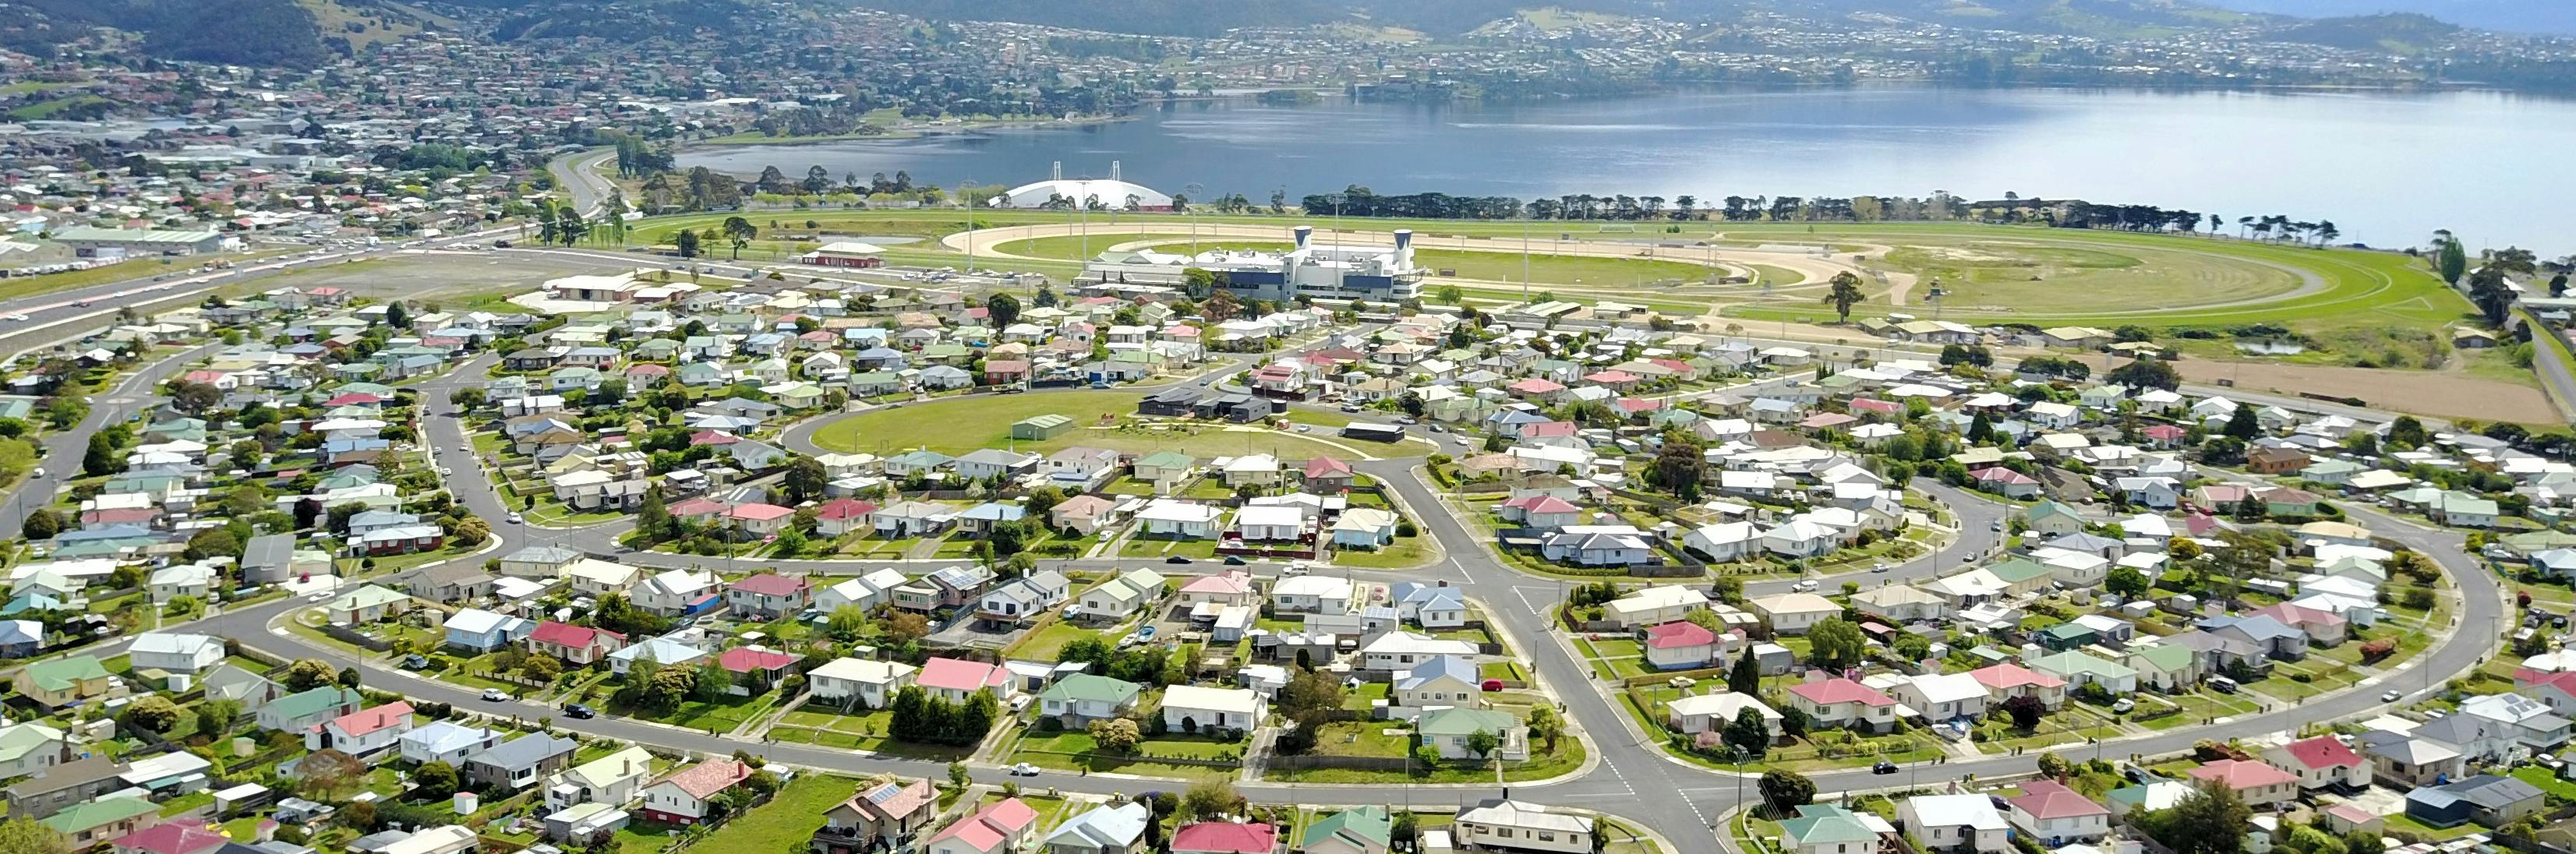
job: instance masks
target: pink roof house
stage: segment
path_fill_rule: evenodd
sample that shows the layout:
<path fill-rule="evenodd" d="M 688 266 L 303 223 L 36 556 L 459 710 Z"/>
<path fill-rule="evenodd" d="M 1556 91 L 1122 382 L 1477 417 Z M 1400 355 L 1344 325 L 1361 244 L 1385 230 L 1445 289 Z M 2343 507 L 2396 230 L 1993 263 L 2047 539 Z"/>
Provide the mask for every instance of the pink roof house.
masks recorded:
<path fill-rule="evenodd" d="M 790 616 L 810 606 L 812 598 L 812 585 L 806 578 L 784 576 L 772 573 L 764 573 L 739 580 L 728 587 L 726 594 L 727 604 L 735 614 L 755 619 L 768 620 Z"/>
<path fill-rule="evenodd" d="M 2207 763 L 2191 770 L 2189 774 L 2196 779 L 2218 781 L 2236 791 L 2249 806 L 2259 811 L 2295 798 L 2300 777 L 2263 762 L 2227 759 Z"/>
<path fill-rule="evenodd" d="M 1029 850 L 1034 839 L 1038 817 L 1035 810 L 1014 796 L 985 807 L 932 835 L 925 843 L 928 854 L 999 854 L 1007 850 Z"/>
<path fill-rule="evenodd" d="M 2108 834 L 2111 814 L 2108 808 L 2053 780 L 2038 780 L 2023 786 L 2023 795 L 2009 801 L 2009 821 L 2017 828 L 2051 848 L 2099 840 Z"/>
<path fill-rule="evenodd" d="M 1013 684 L 1004 668 L 982 662 L 945 658 L 932 658 L 924 663 L 915 681 L 933 697 L 952 702 L 966 702 L 976 692 L 992 693 L 997 699 L 1008 698 L 1013 692 Z"/>
<path fill-rule="evenodd" d="M 2335 787 L 2351 789 L 2367 787 L 2371 781 L 2371 765 L 2344 742 L 2330 736 L 2319 736 L 2268 749 L 2263 755 L 2265 761 L 2275 767 L 2298 776 L 2300 789 Z"/>
<path fill-rule="evenodd" d="M 1172 836 L 1168 849 L 1175 854 L 1269 854 L 1277 845 L 1277 832 L 1274 826 L 1264 823 L 1202 822 L 1181 827 Z"/>
<path fill-rule="evenodd" d="M 2064 702 L 2067 682 L 2060 678 L 2031 670 L 2009 662 L 2004 662 L 1969 672 L 1971 676 L 1987 688 L 1989 698 L 1997 704 L 2016 696 L 2031 696 L 2040 699 L 2047 708 L 2054 709 Z"/>
<path fill-rule="evenodd" d="M 1805 712 L 1813 725 L 1887 731 L 1896 726 L 1896 699 L 1849 678 L 1838 677 L 1795 685 L 1788 689 L 1793 707 Z"/>
<path fill-rule="evenodd" d="M 1656 668 L 1665 670 L 1692 669 L 1706 666 L 1717 653 L 1717 636 L 1707 628 L 1687 621 L 1675 621 L 1642 629 L 1645 660 Z"/>

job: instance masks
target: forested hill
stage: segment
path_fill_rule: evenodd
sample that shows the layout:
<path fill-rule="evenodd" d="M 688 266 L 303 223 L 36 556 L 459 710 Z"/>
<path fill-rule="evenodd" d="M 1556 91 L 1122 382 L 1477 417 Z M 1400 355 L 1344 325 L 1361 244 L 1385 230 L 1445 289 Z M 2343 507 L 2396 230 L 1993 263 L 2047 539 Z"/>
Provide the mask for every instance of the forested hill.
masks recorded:
<path fill-rule="evenodd" d="M 313 14 L 293 0 L 11 0 L 16 7 L 30 13 L 25 20 L 0 27 L 0 40 L 12 48 L 40 53 L 55 42 L 101 26 L 143 34 L 147 52 L 160 58 L 269 66 L 312 67 L 328 58 L 329 49 Z"/>
<path fill-rule="evenodd" d="M 2576 35 L 2576 4 L 2563 0 L 2202 0 L 2210 5 L 2240 11 L 2310 17 L 2363 16 L 2390 13 L 2416 13 L 2467 26 L 2509 32 L 2563 35 Z"/>

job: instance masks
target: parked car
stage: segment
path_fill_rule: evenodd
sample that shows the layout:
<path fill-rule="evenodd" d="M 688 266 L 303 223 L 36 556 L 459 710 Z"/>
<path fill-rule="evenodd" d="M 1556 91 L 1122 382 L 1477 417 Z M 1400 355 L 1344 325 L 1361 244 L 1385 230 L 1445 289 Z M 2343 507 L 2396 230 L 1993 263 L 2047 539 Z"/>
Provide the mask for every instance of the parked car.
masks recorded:
<path fill-rule="evenodd" d="M 1012 766 L 1007 770 L 1010 776 L 1036 776 L 1039 772 L 1037 767 L 1029 763 L 1023 762 Z"/>
<path fill-rule="evenodd" d="M 2400 701 L 2403 695 L 2399 690 L 2389 690 L 2381 695 L 2380 700 L 2385 703 L 2394 703 Z"/>
<path fill-rule="evenodd" d="M 510 695 L 498 688 L 487 688 L 481 694 L 481 699 L 488 702 L 501 702 L 510 700 Z"/>
<path fill-rule="evenodd" d="M 1192 559 L 1184 556 L 1174 555 L 1166 558 L 1165 563 L 1170 564 L 1188 564 L 1192 563 Z"/>
<path fill-rule="evenodd" d="M 2112 703 L 2111 710 L 2116 714 L 2124 714 L 2133 710 L 2135 706 L 2134 702 L 2127 698 L 2122 698 Z"/>
<path fill-rule="evenodd" d="M 596 711 L 582 703 L 572 703 L 564 706 L 563 711 L 569 717 L 576 719 L 589 719 L 596 716 Z"/>
<path fill-rule="evenodd" d="M 402 669 L 411 670 L 423 670 L 430 664 L 425 656 L 418 654 L 410 654 L 405 657 L 401 664 Z"/>
<path fill-rule="evenodd" d="M 1503 681 L 1498 679 L 1488 679 L 1481 681 L 1480 690 L 1487 692 L 1493 692 L 1500 691 L 1504 689 Z"/>
<path fill-rule="evenodd" d="M 1222 564 L 1230 566 L 1241 566 L 1247 563 L 1243 558 L 1238 555 L 1228 555 L 1223 558 Z"/>

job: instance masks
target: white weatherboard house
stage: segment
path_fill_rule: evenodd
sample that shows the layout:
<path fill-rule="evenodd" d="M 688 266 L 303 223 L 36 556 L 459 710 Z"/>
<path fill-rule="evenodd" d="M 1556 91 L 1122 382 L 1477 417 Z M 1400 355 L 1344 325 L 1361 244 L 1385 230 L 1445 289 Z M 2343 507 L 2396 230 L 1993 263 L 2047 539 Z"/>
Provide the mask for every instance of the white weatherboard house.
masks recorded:
<path fill-rule="evenodd" d="M 1266 712 L 1267 699 L 1251 689 L 1226 689 L 1181 685 L 1167 688 L 1162 703 L 1162 711 L 1166 726 L 1174 731 L 1195 732 L 1211 728 L 1246 730 L 1256 727 Z"/>
<path fill-rule="evenodd" d="M 895 694 L 912 681 L 917 668 L 907 664 L 843 657 L 826 663 L 809 674 L 809 683 L 813 696 L 818 700 L 848 704 L 852 708 L 880 709 L 889 707 Z"/>
<path fill-rule="evenodd" d="M 1593 850 L 1594 820 L 1590 817 L 1554 810 L 1546 806 L 1507 799 L 1491 799 L 1455 814 L 1456 837 L 1459 847 L 1506 849 L 1569 854 L 1587 854 Z"/>

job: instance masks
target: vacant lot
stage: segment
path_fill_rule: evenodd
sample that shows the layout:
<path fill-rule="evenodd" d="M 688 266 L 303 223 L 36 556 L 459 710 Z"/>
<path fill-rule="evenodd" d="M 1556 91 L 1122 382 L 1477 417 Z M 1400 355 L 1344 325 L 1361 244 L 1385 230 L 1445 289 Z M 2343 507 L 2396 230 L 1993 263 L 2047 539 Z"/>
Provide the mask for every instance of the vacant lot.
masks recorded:
<path fill-rule="evenodd" d="M 2240 388 L 2293 396 L 2303 391 L 2364 400 L 2372 407 L 2439 416 L 2536 424 L 2557 423 L 2559 416 L 2542 392 L 2532 387 L 2452 373 L 2430 371 L 2185 360 L 2174 364 L 2189 381 L 2201 384 L 2230 379 Z"/>

